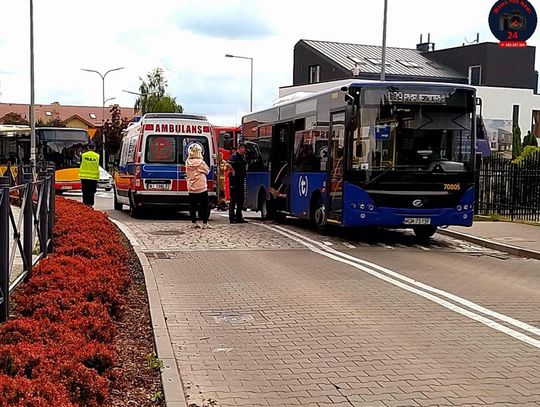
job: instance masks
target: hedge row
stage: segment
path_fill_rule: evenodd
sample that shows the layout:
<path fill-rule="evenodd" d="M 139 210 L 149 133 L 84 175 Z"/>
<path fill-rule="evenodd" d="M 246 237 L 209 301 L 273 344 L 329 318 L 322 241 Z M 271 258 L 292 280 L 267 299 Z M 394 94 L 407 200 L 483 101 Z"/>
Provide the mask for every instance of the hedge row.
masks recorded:
<path fill-rule="evenodd" d="M 9 320 L 0 326 L 0 407 L 8 406 L 41 407 L 101 406 L 106 404 L 112 383 L 119 378 L 120 371 L 115 367 L 116 354 L 112 342 L 115 332 L 115 321 L 121 317 L 124 304 L 123 296 L 129 281 L 127 265 L 128 254 L 115 228 L 104 213 L 98 212 L 77 202 L 58 197 L 56 201 L 56 221 L 54 229 L 54 252 L 40 262 L 29 282 L 21 286 L 14 295 L 17 317 Z"/>

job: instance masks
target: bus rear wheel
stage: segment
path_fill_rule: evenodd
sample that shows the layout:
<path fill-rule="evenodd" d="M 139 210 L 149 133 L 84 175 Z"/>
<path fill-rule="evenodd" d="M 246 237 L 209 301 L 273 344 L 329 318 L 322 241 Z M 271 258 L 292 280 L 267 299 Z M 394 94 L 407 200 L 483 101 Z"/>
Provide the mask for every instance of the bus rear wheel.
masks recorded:
<path fill-rule="evenodd" d="M 415 234 L 417 238 L 418 239 L 422 241 L 426 241 L 430 239 L 436 232 L 436 227 L 434 226 L 419 226 L 414 228 L 413 229 Z"/>

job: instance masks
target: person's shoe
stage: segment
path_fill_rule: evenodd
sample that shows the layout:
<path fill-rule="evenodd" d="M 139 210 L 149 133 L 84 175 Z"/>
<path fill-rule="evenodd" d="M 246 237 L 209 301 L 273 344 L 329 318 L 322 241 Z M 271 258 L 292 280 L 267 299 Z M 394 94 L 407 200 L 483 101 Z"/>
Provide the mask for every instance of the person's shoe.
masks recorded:
<path fill-rule="evenodd" d="M 201 225 L 197 222 L 195 222 L 191 224 L 191 228 L 196 229 L 200 229 L 201 227 Z"/>
<path fill-rule="evenodd" d="M 230 220 L 228 221 L 232 224 L 236 224 L 238 222 L 235 220 Z"/>
<path fill-rule="evenodd" d="M 207 223 L 206 223 L 204 224 L 203 225 L 203 229 L 213 229 L 213 226 L 211 224 Z"/>

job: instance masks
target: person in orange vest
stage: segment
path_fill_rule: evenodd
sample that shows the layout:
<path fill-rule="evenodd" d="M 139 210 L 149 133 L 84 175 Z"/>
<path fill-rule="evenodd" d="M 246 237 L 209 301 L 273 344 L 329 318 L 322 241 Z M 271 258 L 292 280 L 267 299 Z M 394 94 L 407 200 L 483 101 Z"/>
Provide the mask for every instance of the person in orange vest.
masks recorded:
<path fill-rule="evenodd" d="M 84 204 L 90 206 L 94 206 L 94 198 L 96 191 L 99 178 L 99 165 L 100 155 L 95 152 L 95 145 L 91 140 L 88 144 L 88 151 L 82 154 L 81 158 L 80 171 L 81 186 L 82 190 Z"/>

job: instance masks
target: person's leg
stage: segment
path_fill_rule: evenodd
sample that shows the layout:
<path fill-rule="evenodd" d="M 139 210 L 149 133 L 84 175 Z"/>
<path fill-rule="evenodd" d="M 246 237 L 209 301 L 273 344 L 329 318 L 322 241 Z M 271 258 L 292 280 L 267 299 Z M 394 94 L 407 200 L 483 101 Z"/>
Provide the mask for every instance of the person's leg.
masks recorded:
<path fill-rule="evenodd" d="M 95 201 L 95 194 L 97 190 L 97 180 L 89 180 L 90 182 L 90 196 L 89 198 L 90 204 L 93 208 Z"/>
<path fill-rule="evenodd" d="M 236 206 L 237 204 L 236 213 L 236 221 L 241 221 L 243 220 L 243 216 L 242 212 L 244 204 L 245 198 L 245 189 L 244 184 L 242 181 L 237 187 Z"/>
<path fill-rule="evenodd" d="M 208 191 L 205 191 L 200 194 L 200 208 L 201 208 L 200 212 L 200 216 L 204 224 L 207 224 L 208 222 L 210 211 L 209 206 Z"/>
<path fill-rule="evenodd" d="M 189 202 L 190 206 L 189 213 L 190 211 L 190 217 L 192 224 L 196 225 L 197 217 L 196 213 L 197 205 L 197 199 L 196 194 L 192 193 L 188 193 Z"/>
<path fill-rule="evenodd" d="M 83 204 L 88 205 L 90 205 L 89 200 L 89 186 L 86 179 L 81 179 L 81 188 L 82 192 Z"/>
<path fill-rule="evenodd" d="M 230 193 L 229 212 L 229 221 L 233 223 L 236 219 L 235 218 L 235 206 L 237 202 L 237 197 L 236 199 L 237 193 L 236 186 L 231 184 L 229 189 Z"/>

